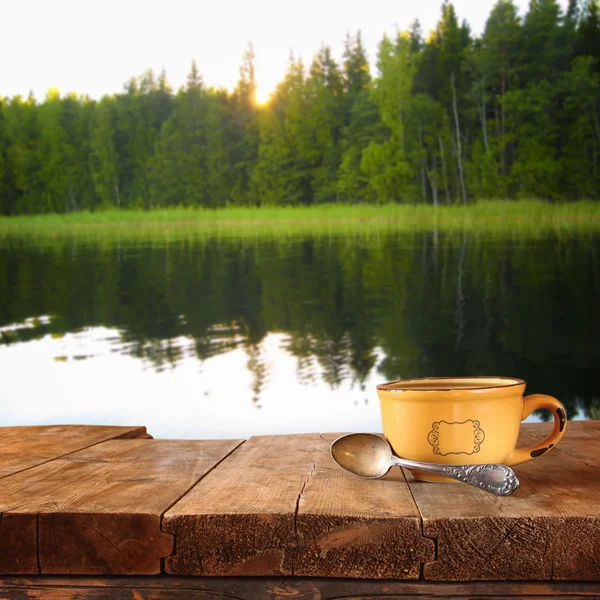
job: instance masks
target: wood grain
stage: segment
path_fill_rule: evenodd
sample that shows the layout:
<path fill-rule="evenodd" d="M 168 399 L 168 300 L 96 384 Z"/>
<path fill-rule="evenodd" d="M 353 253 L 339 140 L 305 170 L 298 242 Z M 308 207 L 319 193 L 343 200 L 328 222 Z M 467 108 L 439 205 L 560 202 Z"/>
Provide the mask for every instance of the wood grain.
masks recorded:
<path fill-rule="evenodd" d="M 37 514 L 23 515 L 0 514 L 0 573 L 15 574 L 30 574 L 38 572 L 37 546 L 35 542 L 37 534 Z"/>
<path fill-rule="evenodd" d="M 176 554 L 165 561 L 167 573 L 193 575 L 289 575 L 418 578 L 421 563 L 434 556 L 434 543 L 422 538 L 419 515 L 401 472 L 380 481 L 366 481 L 348 474 L 335 467 L 329 456 L 330 439 L 312 433 L 308 435 L 257 437 L 250 439 L 163 516 L 163 529 L 174 534 L 177 540 Z"/>
<path fill-rule="evenodd" d="M 366 480 L 349 474 L 336 466 L 329 453 L 329 447 L 339 434 L 328 434 L 321 436 L 323 442 L 315 454 L 314 466 L 300 496 L 296 521 L 297 546 L 294 563 L 294 574 L 300 576 L 314 576 L 413 579 L 419 578 L 421 564 L 435 557 L 434 541 L 422 537 L 420 516 L 401 469 L 394 469 L 382 480 Z"/>
<path fill-rule="evenodd" d="M 600 423 L 570 423 L 559 448 L 515 469 L 522 483 L 514 497 L 498 498 L 462 484 L 421 483 L 396 468 L 382 480 L 364 480 L 341 471 L 330 459 L 329 444 L 338 434 L 255 437 L 238 447 L 239 441 L 177 441 L 138 439 L 102 442 L 12 474 L 0 479 L 0 573 L 13 574 L 69 574 L 157 574 L 163 558 L 166 571 L 174 575 L 228 576 L 227 582 L 242 581 L 235 576 L 279 576 L 266 587 L 230 588 L 231 597 L 316 598 L 379 595 L 405 597 L 425 595 L 424 588 L 376 587 L 386 581 L 424 577 L 431 581 L 506 580 L 600 580 Z M 0 598 L 32 597 L 71 598 L 141 598 L 225 596 L 227 584 L 194 588 L 189 582 L 165 596 L 162 584 L 146 587 L 139 582 L 123 589 L 92 583 L 76 592 L 69 588 L 74 580 L 44 597 L 33 584 L 27 589 L 0 585 Z M 563 584 L 511 584 L 515 592 L 527 589 L 529 597 L 545 597 L 548 589 L 565 596 L 585 588 Z M 304 582 L 298 576 L 381 580 L 362 588 L 322 582 L 317 587 L 313 578 Z M 526 425 L 520 443 L 527 446 L 544 435 L 547 424 Z M 493 586 L 494 593 L 472 586 L 473 594 L 502 597 L 512 588 Z M 457 596 L 461 583 L 456 588 L 428 588 L 436 597 Z M 281 577 L 297 576 L 282 588 Z M 48 578 L 38 578 L 47 582 L 38 589 L 48 593 Z M 132 431 L 124 435 L 145 435 Z"/>
<path fill-rule="evenodd" d="M 265 578 L 215 577 L 211 578 L 166 576 L 150 577 L 72 578 L 64 577 L 45 577 L 0 579 L 0 597 L 4 600 L 106 600 L 190 600 L 210 598 L 236 600 L 335 600 L 369 598 L 401 599 L 418 598 L 485 598 L 489 599 L 517 597 L 555 599 L 600 598 L 600 584 L 587 582 L 483 582 L 449 583 L 418 581 L 370 580 L 323 578 Z"/>
<path fill-rule="evenodd" d="M 70 425 L 54 425 L 50 426 L 32 426 L 0 427 L 0 478 L 21 471 L 107 440 L 118 439 L 149 438 L 145 427 Z"/>
<path fill-rule="evenodd" d="M 172 553 L 173 537 L 161 531 L 161 515 L 205 474 L 240 443 L 236 440 L 180 441 L 142 439 L 110 441 L 99 444 L 5 478 L 0 489 L 0 510 L 4 519 L 25 524 L 38 517 L 37 537 L 28 530 L 28 535 L 23 534 L 20 548 L 28 558 L 35 548 L 42 574 L 155 574 L 160 572 L 160 559 Z M 2 538 L 0 544 L 11 549 L 12 563 L 20 560 L 14 547 L 7 546 Z M 3 573 L 11 573 L 10 569 L 3 568 Z"/>
<path fill-rule="evenodd" d="M 565 435 L 561 441 L 559 446 L 560 450 L 590 465 L 600 469 L 600 421 L 569 421 Z M 552 424 L 548 423 L 525 424 L 523 429 L 540 440 L 546 437 L 552 428 Z"/>
<path fill-rule="evenodd" d="M 432 580 L 458 580 L 549 579 L 600 580 L 600 471 L 556 448 L 542 457 L 515 468 L 521 483 L 519 490 L 509 498 L 498 498 L 469 486 L 418 482 L 407 474 L 410 487 L 423 518 L 423 533 L 437 540 L 437 559 L 424 565 L 424 578 Z M 520 445 L 531 445 L 536 438 L 522 431 Z"/>
<path fill-rule="evenodd" d="M 295 517 L 297 504 L 303 487 L 313 467 L 315 453 L 323 442 L 317 434 L 306 435 L 253 437 L 241 446 L 163 516 L 163 530 L 174 534 L 177 540 L 175 555 L 165 560 L 166 573 L 194 575 L 291 575 L 295 545 Z"/>

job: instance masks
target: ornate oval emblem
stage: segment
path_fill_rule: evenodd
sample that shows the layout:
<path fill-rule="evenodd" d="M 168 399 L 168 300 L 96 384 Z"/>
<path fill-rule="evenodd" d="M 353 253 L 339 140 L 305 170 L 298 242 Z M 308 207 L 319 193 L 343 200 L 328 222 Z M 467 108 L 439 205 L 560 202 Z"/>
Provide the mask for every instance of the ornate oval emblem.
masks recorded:
<path fill-rule="evenodd" d="M 427 437 L 428 443 L 432 446 L 434 454 L 445 456 L 451 454 L 463 454 L 470 455 L 480 451 L 480 447 L 485 439 L 485 432 L 481 429 L 479 420 L 468 419 L 461 422 L 448 422 L 444 420 L 432 423 L 432 428 Z"/>

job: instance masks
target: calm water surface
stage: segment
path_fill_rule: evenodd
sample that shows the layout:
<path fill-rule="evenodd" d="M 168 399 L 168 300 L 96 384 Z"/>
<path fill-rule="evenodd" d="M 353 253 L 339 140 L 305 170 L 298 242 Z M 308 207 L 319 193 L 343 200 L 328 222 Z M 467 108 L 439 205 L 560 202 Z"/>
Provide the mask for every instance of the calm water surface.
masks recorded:
<path fill-rule="evenodd" d="M 570 418 L 600 418 L 600 235 L 546 236 L 522 240 L 513 234 L 492 238 L 476 234 L 404 233 L 365 237 L 339 237 L 244 239 L 192 239 L 168 243 L 146 243 L 59 241 L 44 243 L 14 239 L 0 241 L 0 425 L 66 423 L 145 425 L 156 438 L 192 438 L 236 437 L 264 433 L 323 431 L 380 431 L 376 383 L 400 378 L 457 375 L 505 375 L 526 379 L 529 393 L 541 392 L 555 395 L 566 404 Z"/>

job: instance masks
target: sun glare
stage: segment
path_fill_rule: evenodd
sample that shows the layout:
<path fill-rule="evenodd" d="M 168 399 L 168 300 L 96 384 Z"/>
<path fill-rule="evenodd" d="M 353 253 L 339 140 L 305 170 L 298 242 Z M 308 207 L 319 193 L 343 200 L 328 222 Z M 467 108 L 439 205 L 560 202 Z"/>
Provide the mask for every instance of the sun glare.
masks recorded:
<path fill-rule="evenodd" d="M 258 84 L 257 85 L 255 97 L 256 104 L 261 106 L 267 103 L 270 99 L 271 91 L 266 87 L 262 85 Z"/>

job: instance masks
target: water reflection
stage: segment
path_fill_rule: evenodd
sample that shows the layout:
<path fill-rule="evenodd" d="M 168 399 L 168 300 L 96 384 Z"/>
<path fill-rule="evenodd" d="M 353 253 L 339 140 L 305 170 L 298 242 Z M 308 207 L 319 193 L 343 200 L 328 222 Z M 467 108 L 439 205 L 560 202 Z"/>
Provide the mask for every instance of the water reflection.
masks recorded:
<path fill-rule="evenodd" d="M 474 234 L 429 234 L 252 240 L 186 240 L 166 245 L 82 244 L 63 240 L 48 248 L 12 240 L 0 246 L 0 364 L 2 371 L 0 423 L 68 421 L 147 424 L 156 435 L 178 437 L 215 437 L 286 431 L 379 429 L 374 383 L 398 378 L 443 375 L 505 374 L 528 380 L 528 391 L 555 394 L 579 417 L 600 418 L 599 336 L 600 270 L 597 260 L 600 236 L 520 238 L 511 235 L 491 240 Z"/>
<path fill-rule="evenodd" d="M 181 337 L 170 341 L 171 346 L 179 351 L 176 365 L 157 370 L 151 360 L 138 358 L 123 349 L 116 351 L 113 340 L 119 335 L 116 330 L 98 327 L 67 335 L 58 340 L 49 336 L 10 348 L 0 347 L 0 362 L 5 370 L 0 407 L 0 424 L 63 423 L 145 424 L 157 438 L 199 438 L 244 437 L 251 434 L 270 434 L 321 430 L 325 423 L 328 430 L 380 430 L 378 406 L 368 394 L 345 381 L 334 390 L 320 384 L 323 371 L 314 365 L 315 381 L 298 386 L 295 380 L 297 361 L 284 350 L 290 341 L 285 334 L 269 333 L 257 346 L 266 375 L 257 385 L 256 372 L 248 363 L 253 359 L 242 345 L 223 354 L 217 354 L 200 363 L 195 355 L 193 338 Z M 93 351 L 93 360 L 79 360 L 82 345 Z M 378 378 L 374 372 L 368 386 L 375 387 Z"/>

